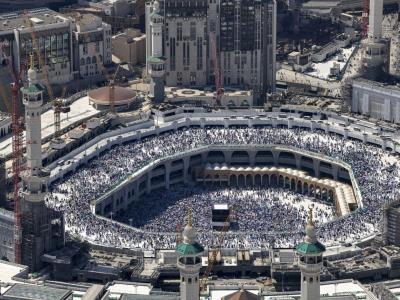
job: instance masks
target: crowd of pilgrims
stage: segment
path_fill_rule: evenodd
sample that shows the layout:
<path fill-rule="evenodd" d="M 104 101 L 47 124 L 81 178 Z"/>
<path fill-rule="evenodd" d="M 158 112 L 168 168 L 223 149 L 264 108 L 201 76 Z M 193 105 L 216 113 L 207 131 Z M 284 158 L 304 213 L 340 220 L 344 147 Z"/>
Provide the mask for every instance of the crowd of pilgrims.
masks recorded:
<path fill-rule="evenodd" d="M 280 188 L 266 188 L 258 187 L 236 188 L 189 185 L 173 186 L 169 191 L 159 190 L 153 192 L 140 202 L 133 205 L 120 216 L 118 220 L 147 231 L 156 232 L 173 232 L 183 228 L 189 207 L 194 211 L 193 223 L 197 231 L 204 232 L 212 230 L 212 209 L 215 204 L 227 204 L 231 211 L 231 227 L 237 231 L 248 232 L 274 231 L 283 232 L 303 230 L 307 215 L 309 206 L 314 207 L 314 213 L 317 224 L 333 220 L 334 210 L 333 203 L 318 202 L 314 199 Z M 286 222 L 279 222 L 283 215 Z M 146 216 L 141 212 L 147 212 Z"/>
<path fill-rule="evenodd" d="M 95 243 L 113 247 L 140 248 L 148 250 L 171 248 L 175 246 L 178 226 L 183 220 L 188 205 L 192 207 L 194 223 L 198 232 L 199 242 L 206 246 L 218 245 L 218 236 L 210 230 L 211 218 L 211 205 L 217 203 L 237 204 L 235 209 L 238 231 L 229 231 L 225 236 L 223 247 L 291 247 L 304 240 L 305 212 L 310 205 L 315 207 L 314 213 L 321 242 L 331 245 L 358 240 L 370 236 L 380 230 L 383 204 L 398 198 L 400 183 L 399 168 L 395 159 L 390 153 L 380 148 L 320 131 L 314 132 L 299 129 L 245 128 L 233 128 L 229 129 L 213 128 L 198 129 L 191 128 L 148 138 L 128 144 L 115 147 L 59 182 L 53 185 L 46 199 L 49 206 L 64 212 L 67 230 L 70 234 Z M 351 165 L 362 196 L 363 206 L 358 208 L 354 213 L 332 220 L 333 209 L 325 203 L 320 203 L 307 197 L 277 188 L 223 188 L 196 186 L 176 186 L 167 191 L 149 193 L 134 207 L 120 216 L 127 224 L 116 222 L 115 218 L 111 219 L 95 216 L 90 209 L 90 202 L 106 193 L 126 179 L 130 175 L 153 160 L 208 145 L 229 145 L 280 144 L 323 154 L 343 161 Z"/>

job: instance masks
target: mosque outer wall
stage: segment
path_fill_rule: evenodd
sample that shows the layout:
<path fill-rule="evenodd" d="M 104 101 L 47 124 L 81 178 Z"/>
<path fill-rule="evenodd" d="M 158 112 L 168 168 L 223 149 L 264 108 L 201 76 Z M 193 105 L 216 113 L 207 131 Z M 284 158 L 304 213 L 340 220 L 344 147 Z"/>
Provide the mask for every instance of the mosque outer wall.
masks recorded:
<path fill-rule="evenodd" d="M 100 135 L 88 143 L 76 149 L 69 154 L 63 157 L 64 160 L 74 158 L 73 162 L 67 166 L 58 169 L 57 172 L 52 172 L 51 182 L 62 178 L 67 174 L 75 171 L 78 167 L 87 163 L 113 147 L 138 140 L 150 136 L 158 135 L 170 131 L 174 131 L 186 127 L 198 127 L 215 126 L 227 128 L 234 126 L 246 126 L 250 127 L 261 126 L 292 128 L 305 128 L 313 131 L 317 129 L 322 130 L 327 133 L 335 133 L 347 138 L 351 138 L 396 152 L 400 152 L 400 148 L 395 140 L 383 135 L 381 136 L 366 132 L 360 132 L 339 124 L 339 119 L 337 125 L 327 120 L 313 120 L 297 117 L 291 117 L 289 113 L 282 118 L 276 116 L 272 117 L 252 119 L 223 117 L 211 119 L 206 119 L 207 113 L 196 113 L 190 118 L 185 114 L 178 116 L 172 121 L 167 121 L 160 126 L 152 127 L 153 122 L 149 120 L 144 121 L 140 123 L 130 127 L 117 130 Z M 168 174 L 179 171 L 178 169 L 183 169 L 184 175 L 172 179 L 167 175 L 164 183 L 151 184 L 151 178 L 158 176 L 160 174 L 143 175 L 135 182 L 133 187 L 130 192 L 122 189 L 123 184 L 116 188 L 113 192 L 112 211 L 116 211 L 124 208 L 137 197 L 149 192 L 153 189 L 164 187 L 187 180 L 189 172 L 190 164 L 187 159 L 183 159 L 184 167 L 171 165 L 171 170 L 168 170 Z M 111 196 L 107 193 L 105 196 L 93 201 L 97 203 L 91 205 L 93 211 L 105 215 L 106 211 L 106 206 L 111 204 L 105 200 Z M 349 178 L 353 185 L 355 196 L 358 202 L 362 205 L 361 196 L 358 186 L 354 184 L 355 180 L 352 172 L 349 172 Z M 229 163 L 231 158 L 229 153 L 235 150 L 225 150 L 226 158 L 225 162 Z M 48 166 L 52 169 L 57 169 L 57 161 Z M 321 168 L 313 168 L 316 173 L 321 172 Z M 201 163 L 207 162 L 202 155 Z M 133 180 L 134 173 L 128 181 Z M 340 177 L 340 167 L 337 176 Z M 330 174 L 335 178 L 335 173 Z M 106 203 L 99 206 L 100 202 Z M 263 117 L 267 116 L 264 112 Z M 250 164 L 254 162 L 250 160 Z M 134 195 L 132 198 L 132 190 Z"/>

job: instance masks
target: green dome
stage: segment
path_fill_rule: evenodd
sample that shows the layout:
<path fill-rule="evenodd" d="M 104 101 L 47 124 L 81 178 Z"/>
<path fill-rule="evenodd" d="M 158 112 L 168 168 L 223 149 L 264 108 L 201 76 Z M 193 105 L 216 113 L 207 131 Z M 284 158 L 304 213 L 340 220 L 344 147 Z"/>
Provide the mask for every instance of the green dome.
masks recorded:
<path fill-rule="evenodd" d="M 303 254 L 318 254 L 323 253 L 326 249 L 324 245 L 317 241 L 316 243 L 311 243 L 303 242 L 298 245 L 297 244 L 296 250 L 298 253 Z"/>
<path fill-rule="evenodd" d="M 176 252 L 181 255 L 196 255 L 203 252 L 204 250 L 204 249 L 199 243 L 195 242 L 196 243 L 190 244 L 182 243 L 178 244 L 176 248 Z"/>

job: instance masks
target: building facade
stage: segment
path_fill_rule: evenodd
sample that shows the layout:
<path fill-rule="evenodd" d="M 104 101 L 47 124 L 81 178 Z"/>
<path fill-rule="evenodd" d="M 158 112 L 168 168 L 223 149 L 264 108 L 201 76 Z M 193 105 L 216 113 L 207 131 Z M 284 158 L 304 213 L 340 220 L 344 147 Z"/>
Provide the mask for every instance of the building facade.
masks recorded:
<path fill-rule="evenodd" d="M 384 206 L 383 213 L 382 237 L 385 244 L 400 246 L 400 200 L 396 200 Z"/>
<path fill-rule="evenodd" d="M 263 104 L 266 93 L 275 92 L 276 54 L 276 2 L 272 0 L 243 0 L 233 1 L 227 0 L 193 1 L 164 0 L 161 4 L 161 12 L 164 16 L 163 41 L 163 50 L 166 61 L 165 68 L 166 73 L 165 80 L 167 86 L 202 86 L 215 84 L 215 71 L 214 65 L 219 65 L 221 81 L 224 86 L 233 86 L 253 89 L 257 104 Z M 152 12 L 152 5 L 146 6 L 146 32 L 151 32 L 148 19 Z M 151 56 L 152 42 L 147 40 L 147 57 Z"/>
<path fill-rule="evenodd" d="M 0 14 L 0 30 L 1 58 L 3 65 L 6 59 L 12 62 L 16 70 L 20 70 L 21 66 L 29 64 L 29 57 L 33 52 L 35 55 L 35 66 L 38 70 L 38 75 L 41 82 L 45 80 L 45 73 L 41 66 L 46 64 L 47 73 L 50 84 L 64 84 L 68 82 L 72 79 L 73 68 L 72 59 L 72 42 L 71 33 L 74 25 L 71 20 L 47 8 L 30 10 L 26 13 L 20 12 L 5 14 Z M 40 60 L 38 57 L 40 52 Z"/>
<path fill-rule="evenodd" d="M 352 112 L 368 116 L 380 120 L 384 120 L 389 122 L 400 123 L 400 88 L 397 86 L 384 85 L 378 82 L 361 79 L 353 80 L 352 89 L 352 97 L 351 108 Z"/>
<path fill-rule="evenodd" d="M 14 212 L 1 208 L 0 209 L 0 238 L 1 236 L 0 243 L 0 260 L 15 261 L 14 238 Z"/>
<path fill-rule="evenodd" d="M 103 22 L 101 18 L 90 14 L 83 15 L 77 14 L 68 16 L 60 14 L 46 8 L 24 11 L 0 15 L 0 55 L 3 65 L 7 60 L 12 62 L 16 71 L 26 67 L 29 61 L 29 55 L 34 54 L 35 67 L 37 68 L 39 84 L 46 85 L 47 79 L 50 84 L 65 84 L 74 79 L 79 79 L 101 75 L 103 66 L 112 63 L 111 44 L 111 26 Z M 2 71 L 9 72 L 8 68 L 4 67 Z M 43 65 L 47 65 L 45 73 Z"/>
<path fill-rule="evenodd" d="M 74 62 L 74 71 L 76 79 L 85 78 L 104 75 L 103 66 L 111 64 L 112 60 L 111 39 L 111 25 L 104 23 L 100 17 L 90 14 L 81 15 L 79 14 L 74 17 L 76 26 L 73 30 Z"/>
<path fill-rule="evenodd" d="M 126 62 L 132 65 L 142 64 L 146 63 L 146 55 L 145 51 L 146 45 L 146 35 L 141 33 L 141 31 L 137 29 L 128 29 L 121 33 L 112 37 L 112 53 L 122 61 L 122 62 Z"/>

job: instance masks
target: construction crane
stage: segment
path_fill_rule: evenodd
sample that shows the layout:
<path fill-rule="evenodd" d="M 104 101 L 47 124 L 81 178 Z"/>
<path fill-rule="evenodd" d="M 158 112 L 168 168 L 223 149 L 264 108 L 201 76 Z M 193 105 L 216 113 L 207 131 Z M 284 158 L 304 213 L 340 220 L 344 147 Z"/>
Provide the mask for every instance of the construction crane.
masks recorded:
<path fill-rule="evenodd" d="M 223 93 L 223 88 L 221 80 L 221 72 L 218 59 L 218 54 L 216 38 L 215 32 L 211 32 L 210 35 L 211 46 L 212 56 L 212 60 L 214 69 L 214 73 L 216 92 L 215 101 L 214 105 L 219 106 L 221 106 L 221 100 Z"/>
<path fill-rule="evenodd" d="M 369 18 L 369 0 L 363 0 L 363 4 L 362 21 L 362 34 L 361 32 L 362 38 L 366 38 L 368 34 Z"/>
<path fill-rule="evenodd" d="M 70 112 L 70 107 L 66 105 L 65 106 L 64 98 L 66 91 L 66 87 L 64 87 L 60 98 L 56 98 L 53 102 L 54 116 L 54 139 L 56 140 L 60 138 L 61 134 L 61 113 L 66 113 Z"/>
<path fill-rule="evenodd" d="M 13 185 L 14 215 L 15 220 L 14 229 L 15 257 L 15 263 L 20 264 L 22 260 L 21 255 L 21 240 L 22 236 L 21 229 L 21 211 L 19 189 L 21 167 L 23 140 L 22 134 L 24 126 L 19 109 L 19 93 L 21 85 L 21 82 L 24 70 L 24 66 L 22 64 L 19 68 L 19 73 L 17 74 L 12 65 L 12 62 L 6 61 L 13 79 L 13 83 L 11 84 L 12 100 L 12 104 L 13 108 L 12 113 L 12 156 L 13 158 L 12 163 Z"/>
<path fill-rule="evenodd" d="M 217 260 L 217 256 L 219 251 L 220 253 L 227 232 L 228 232 L 232 218 L 235 208 L 236 207 L 232 207 L 231 206 L 229 215 L 226 219 L 225 223 L 218 237 L 217 243 L 217 247 L 211 250 L 211 261 L 210 259 L 210 255 L 208 255 L 208 265 L 206 270 L 200 282 L 200 288 L 203 292 L 207 287 L 207 285 L 208 279 L 213 268 Z"/>
<path fill-rule="evenodd" d="M 115 84 L 116 78 L 120 67 L 119 63 L 114 74 L 109 79 L 109 90 L 110 96 L 109 94 L 110 104 L 110 113 L 115 114 Z M 104 69 L 104 66 L 103 67 Z"/>

